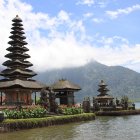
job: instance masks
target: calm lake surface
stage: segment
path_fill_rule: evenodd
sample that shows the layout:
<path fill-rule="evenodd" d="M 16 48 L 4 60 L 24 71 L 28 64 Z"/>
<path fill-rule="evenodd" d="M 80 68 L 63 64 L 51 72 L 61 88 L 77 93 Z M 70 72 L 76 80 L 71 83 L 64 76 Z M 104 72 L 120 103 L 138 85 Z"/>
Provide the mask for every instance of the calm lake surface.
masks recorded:
<path fill-rule="evenodd" d="M 75 123 L 58 126 L 54 126 L 42 128 L 33 129 L 7 133 L 1 134 L 0 135 L 0 140 L 140 140 L 140 115 L 129 115 L 131 116 L 107 117 L 97 117 L 96 120 L 90 121 L 89 122 Z"/>

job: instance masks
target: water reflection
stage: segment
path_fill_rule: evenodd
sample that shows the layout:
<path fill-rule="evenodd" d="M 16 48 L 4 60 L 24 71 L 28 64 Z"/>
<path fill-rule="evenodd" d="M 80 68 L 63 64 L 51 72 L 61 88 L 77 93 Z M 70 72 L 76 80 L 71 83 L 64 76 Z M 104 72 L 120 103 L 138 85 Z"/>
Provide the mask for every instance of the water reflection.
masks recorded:
<path fill-rule="evenodd" d="M 94 140 L 123 140 L 133 140 L 131 139 L 139 140 L 140 134 L 139 132 L 140 128 L 140 115 L 131 116 L 133 115 L 129 116 L 113 117 L 97 117 L 96 120 L 87 122 L 78 123 L 74 123 L 65 125 L 48 127 L 44 128 L 40 128 L 27 130 L 15 132 L 0 134 L 0 140 Z"/>

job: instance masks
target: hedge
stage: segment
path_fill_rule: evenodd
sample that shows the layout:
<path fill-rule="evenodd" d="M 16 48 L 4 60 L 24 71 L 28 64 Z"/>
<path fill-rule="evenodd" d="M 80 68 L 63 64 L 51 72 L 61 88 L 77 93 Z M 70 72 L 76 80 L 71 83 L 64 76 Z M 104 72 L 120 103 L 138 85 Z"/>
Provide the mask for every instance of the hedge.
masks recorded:
<path fill-rule="evenodd" d="M 1 129 L 0 133 L 1 132 L 14 131 L 23 129 L 27 129 L 41 127 L 56 125 L 59 125 L 67 123 L 83 121 L 92 120 L 96 119 L 95 118 L 95 114 L 93 113 L 84 113 L 82 114 L 73 115 L 59 116 L 55 116 L 43 118 L 37 118 L 21 119 L 8 119 L 4 120 L 0 125 Z"/>

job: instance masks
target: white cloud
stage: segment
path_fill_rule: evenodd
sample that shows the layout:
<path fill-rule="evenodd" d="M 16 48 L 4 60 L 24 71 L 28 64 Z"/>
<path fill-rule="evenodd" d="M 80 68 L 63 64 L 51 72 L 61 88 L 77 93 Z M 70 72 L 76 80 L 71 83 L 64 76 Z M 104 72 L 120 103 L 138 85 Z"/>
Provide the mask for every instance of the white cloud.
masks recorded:
<path fill-rule="evenodd" d="M 22 18 L 27 38 L 28 46 L 27 46 L 30 50 L 29 52 L 31 56 L 31 60 L 34 65 L 34 67 L 37 71 L 41 70 L 45 70 L 47 69 L 65 67 L 70 66 L 74 66 L 79 63 L 79 59 L 85 59 L 83 58 L 82 57 L 82 53 L 79 53 L 79 52 L 76 46 L 77 46 L 74 40 L 76 38 L 83 39 L 87 36 L 83 35 L 85 34 L 85 29 L 82 20 L 75 21 L 70 19 L 70 14 L 62 10 L 54 17 L 50 17 L 48 14 L 42 13 L 36 13 L 32 12 L 32 6 L 25 3 L 23 3 L 19 0 L 10 0 L 8 1 L 3 1 L 0 6 L 1 6 L 0 17 L 0 26 L 3 27 L 0 32 L 1 44 L 0 51 L 3 52 L 0 56 L 1 58 L 0 60 L 1 64 L 5 61 L 4 54 L 6 54 L 6 48 L 10 45 L 7 45 L 7 42 L 11 39 L 7 38 L 10 36 L 11 26 L 12 22 L 11 21 L 15 16 L 17 13 Z M 46 36 L 42 35 L 42 31 L 40 31 L 40 29 L 48 33 L 48 37 L 46 33 Z M 75 57 L 78 57 L 78 52 L 80 57 L 76 59 Z M 74 57 L 71 56 L 71 54 L 74 54 Z M 62 32 L 61 29 L 61 25 L 62 26 Z M 66 30 L 64 29 L 63 29 L 65 26 Z M 4 32 L 5 34 L 2 33 Z M 37 56 L 40 55 L 39 57 Z"/>
<path fill-rule="evenodd" d="M 137 10 L 140 10 L 140 5 L 138 4 L 134 5 L 132 7 L 128 7 L 123 9 L 118 9 L 115 11 L 106 11 L 106 13 L 111 19 L 115 19 L 122 15 L 126 15 L 131 13 Z"/>
<path fill-rule="evenodd" d="M 80 5 L 85 5 L 90 6 L 94 5 L 101 8 L 105 8 L 109 2 L 109 0 L 77 0 L 79 1 L 75 4 Z"/>
<path fill-rule="evenodd" d="M 63 38 L 55 38 L 52 42 L 48 43 L 44 41 L 44 43 L 42 40 L 42 44 L 40 44 L 42 48 L 37 47 L 35 48 L 31 47 L 32 49 L 32 61 L 33 61 L 35 65 L 35 69 L 41 71 L 41 70 L 45 70 L 57 68 L 70 67 L 75 67 L 84 65 L 88 62 L 91 61 L 96 60 L 102 63 L 110 66 L 119 65 L 123 65 L 129 67 L 131 66 L 125 64 L 131 61 L 132 61 L 136 63 L 136 61 L 140 60 L 139 52 L 140 50 L 140 45 L 138 45 L 130 46 L 127 41 L 123 38 L 116 36 L 108 38 L 104 37 L 101 37 L 100 40 L 102 44 L 100 48 L 94 45 L 86 44 L 82 44 L 77 41 L 73 35 L 74 34 L 69 34 Z M 39 54 L 41 54 L 41 55 L 38 60 L 38 57 L 35 57 Z M 116 43 L 119 42 L 118 46 L 117 47 Z M 48 46 L 47 47 L 43 47 L 44 46 Z"/>
<path fill-rule="evenodd" d="M 98 24 L 104 22 L 104 19 L 100 18 L 94 17 L 94 14 L 90 12 L 83 14 L 84 20 L 89 20 L 90 18 L 93 22 Z"/>
<path fill-rule="evenodd" d="M 65 20 L 63 21 L 69 20 L 69 14 L 62 10 L 61 10 L 58 15 L 58 16 L 60 20 Z"/>
<path fill-rule="evenodd" d="M 117 49 L 119 46 L 124 45 L 129 45 L 129 41 L 125 38 L 119 36 L 107 37 L 102 36 L 98 41 L 99 42 L 103 44 L 104 45 L 108 45 L 113 47 L 115 46 L 113 45 L 118 46 Z"/>
<path fill-rule="evenodd" d="M 131 62 L 131 63 L 125 65 L 125 67 L 129 68 L 135 71 L 140 72 L 140 61 L 136 63 L 135 62 Z"/>
<path fill-rule="evenodd" d="M 140 58 L 138 52 L 140 51 L 140 47 L 136 46 L 136 45 L 132 47 L 131 47 L 127 45 L 122 45 L 118 48 L 111 48 L 110 46 L 106 45 L 105 46 L 101 48 L 96 50 L 97 52 L 95 53 L 99 56 L 95 56 L 95 59 L 99 60 L 98 61 L 103 63 L 104 64 L 112 66 L 115 65 L 122 65 L 126 66 L 126 62 L 127 63 L 131 61 L 134 61 L 139 59 L 140 61 Z"/>
<path fill-rule="evenodd" d="M 83 16 L 86 18 L 89 18 L 93 16 L 94 14 L 89 12 L 87 14 L 86 12 Z"/>
<path fill-rule="evenodd" d="M 139 44 L 135 45 L 131 45 L 126 39 L 118 36 L 110 37 L 103 37 L 97 36 L 96 38 L 92 37 L 95 41 L 94 45 L 89 43 L 91 42 L 85 43 L 88 37 L 86 34 L 86 29 L 82 20 L 77 20 L 71 19 L 71 14 L 65 11 L 61 10 L 56 16 L 52 17 L 45 13 L 35 13 L 32 11 L 33 7 L 29 4 L 23 3 L 19 0 L 3 0 L 0 6 L 0 25 L 1 29 L 0 36 L 0 63 L 2 64 L 5 60 L 4 56 L 7 52 L 6 53 L 6 49 L 9 45 L 7 43 L 9 40 L 11 24 L 12 24 L 11 19 L 17 14 L 19 14 L 23 20 L 24 25 L 28 43 L 27 47 L 31 50 L 28 52 L 31 56 L 30 60 L 34 65 L 33 69 L 36 71 L 43 71 L 56 68 L 72 67 L 77 66 L 81 66 L 92 60 L 96 60 L 107 65 L 126 65 L 129 61 L 133 62 L 131 65 L 135 63 L 139 63 L 140 58 L 139 56 L 140 48 Z"/>
<path fill-rule="evenodd" d="M 98 4 L 100 8 L 105 8 L 109 2 L 107 1 L 109 0 L 102 0 L 98 1 Z"/>
<path fill-rule="evenodd" d="M 36 62 L 35 68 L 38 70 L 45 70 L 57 68 L 70 67 L 75 67 L 80 66 L 86 64 L 88 59 L 93 59 L 92 53 L 93 53 L 92 47 L 84 45 L 86 46 L 84 46 L 78 43 L 75 39 L 73 35 L 68 35 L 64 37 L 66 38 L 56 38 L 51 42 L 46 46 L 48 47 L 37 48 L 32 50 L 33 52 L 32 61 L 35 62 Z M 38 60 L 36 57 L 38 54 L 38 53 L 41 54 L 41 55 Z"/>
<path fill-rule="evenodd" d="M 96 23 L 102 23 L 104 20 L 100 18 L 93 18 L 92 21 Z"/>
<path fill-rule="evenodd" d="M 76 3 L 79 5 L 79 4 L 84 5 L 90 6 L 94 4 L 96 2 L 93 0 L 80 0 Z"/>

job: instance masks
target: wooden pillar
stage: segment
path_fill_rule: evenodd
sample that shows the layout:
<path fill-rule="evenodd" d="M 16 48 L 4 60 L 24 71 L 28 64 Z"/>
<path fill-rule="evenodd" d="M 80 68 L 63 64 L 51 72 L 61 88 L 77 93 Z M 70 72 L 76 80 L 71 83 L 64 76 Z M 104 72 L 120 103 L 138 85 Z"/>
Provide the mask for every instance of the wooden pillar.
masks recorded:
<path fill-rule="evenodd" d="M 60 101 L 60 105 L 67 105 L 67 102 L 66 93 L 60 91 L 59 94 Z"/>
<path fill-rule="evenodd" d="M 74 105 L 74 92 L 72 91 L 67 91 L 67 104 L 70 105 Z"/>
<path fill-rule="evenodd" d="M 61 96 L 61 92 L 58 92 L 59 97 L 60 101 L 60 105 L 64 104 L 63 103 L 62 97 Z"/>
<path fill-rule="evenodd" d="M 26 103 L 28 106 L 29 102 L 29 99 L 28 94 L 27 92 L 27 98 Z"/>
<path fill-rule="evenodd" d="M 36 104 L 36 91 L 35 93 L 35 106 Z"/>
<path fill-rule="evenodd" d="M 2 91 L 1 94 L 1 104 L 0 105 L 2 105 Z"/>
<path fill-rule="evenodd" d="M 75 104 L 74 101 L 74 92 L 72 92 L 72 104 L 74 105 Z"/>
<path fill-rule="evenodd" d="M 17 103 L 19 100 L 19 93 L 17 91 Z"/>
<path fill-rule="evenodd" d="M 67 103 L 67 107 L 68 106 L 70 105 L 69 101 L 68 97 L 69 99 L 69 93 L 70 92 L 66 91 L 66 97 L 67 101 L 66 99 Z"/>

